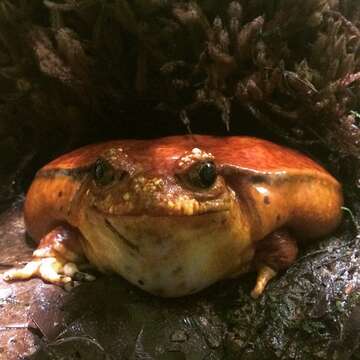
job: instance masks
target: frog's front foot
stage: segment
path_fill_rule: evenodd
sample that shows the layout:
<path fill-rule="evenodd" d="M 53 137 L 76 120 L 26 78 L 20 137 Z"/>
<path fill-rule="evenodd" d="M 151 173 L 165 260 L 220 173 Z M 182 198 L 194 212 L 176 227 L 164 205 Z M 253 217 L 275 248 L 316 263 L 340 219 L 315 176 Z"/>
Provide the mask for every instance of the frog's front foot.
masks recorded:
<path fill-rule="evenodd" d="M 23 280 L 35 277 L 38 277 L 47 282 L 59 285 L 69 284 L 73 281 L 91 281 L 95 279 L 94 276 L 80 271 L 79 269 L 84 263 L 84 258 L 80 243 L 80 238 L 81 234 L 75 229 L 65 226 L 58 226 L 44 237 L 40 242 L 38 247 L 33 254 L 33 260 L 28 263 L 22 268 L 11 269 L 4 273 L 3 277 L 4 281 Z"/>
<path fill-rule="evenodd" d="M 21 268 L 10 269 L 4 273 L 3 278 L 6 281 L 23 280 L 35 277 L 38 277 L 44 280 L 44 281 L 59 285 L 63 285 L 71 282 L 74 280 L 81 281 L 83 280 L 88 281 L 92 281 L 96 278 L 94 276 L 80 271 L 75 263 L 67 262 L 63 259 L 54 257 L 46 257 L 44 258 L 34 259 Z"/>

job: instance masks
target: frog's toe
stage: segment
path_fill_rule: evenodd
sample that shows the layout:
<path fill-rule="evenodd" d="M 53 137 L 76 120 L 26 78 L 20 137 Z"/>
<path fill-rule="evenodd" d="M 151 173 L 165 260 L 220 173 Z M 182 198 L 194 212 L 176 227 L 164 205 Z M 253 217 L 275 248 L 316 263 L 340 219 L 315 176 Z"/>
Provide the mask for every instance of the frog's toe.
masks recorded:
<path fill-rule="evenodd" d="M 74 277 L 74 280 L 79 281 L 93 281 L 97 278 L 96 277 L 90 274 L 82 272 L 77 272 Z"/>
<path fill-rule="evenodd" d="M 35 276 L 40 268 L 41 262 L 40 260 L 35 260 L 26 264 L 24 267 L 11 269 L 7 271 L 3 274 L 3 278 L 5 281 L 22 280 L 28 279 Z"/>
<path fill-rule="evenodd" d="M 71 278 L 76 281 L 93 281 L 97 278 L 96 277 L 90 274 L 80 271 L 78 267 L 75 263 L 68 263 L 64 265 L 63 269 L 63 273 Z"/>
<path fill-rule="evenodd" d="M 277 272 L 270 267 L 265 265 L 262 265 L 259 269 L 255 287 L 254 288 L 251 292 L 251 296 L 255 299 L 259 297 L 263 292 L 266 286 L 270 280 L 276 276 Z"/>

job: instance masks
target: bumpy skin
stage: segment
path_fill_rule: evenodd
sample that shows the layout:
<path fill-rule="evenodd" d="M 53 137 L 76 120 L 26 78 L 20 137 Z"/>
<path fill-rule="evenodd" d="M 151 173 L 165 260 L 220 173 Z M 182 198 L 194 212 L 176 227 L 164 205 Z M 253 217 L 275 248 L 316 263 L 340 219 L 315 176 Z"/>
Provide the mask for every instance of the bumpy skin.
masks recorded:
<path fill-rule="evenodd" d="M 255 296 L 259 295 L 268 281 L 277 271 L 290 265 L 296 258 L 296 242 L 284 236 L 275 236 L 277 230 L 290 232 L 297 240 L 318 238 L 334 230 L 341 220 L 342 193 L 339 183 L 319 165 L 297 152 L 260 139 L 245 137 L 178 136 L 149 140 L 123 140 L 88 146 L 58 158 L 39 171 L 27 195 L 25 206 L 25 219 L 28 232 L 34 238 L 40 240 L 57 227 L 68 226 L 81 232 L 77 238 L 81 245 L 71 244 L 71 237 L 66 246 L 79 253 L 83 251 L 87 259 L 100 270 L 118 273 L 146 291 L 163 296 L 181 296 L 198 291 L 221 279 L 234 276 L 253 269 L 260 273 Z M 217 178 L 209 187 L 199 186 L 196 180 L 199 165 L 208 160 L 216 164 Z M 99 161 L 106 164 L 100 175 L 96 173 Z M 270 257 L 264 256 L 267 252 L 269 246 Z M 284 247 L 278 238 L 284 239 Z"/>

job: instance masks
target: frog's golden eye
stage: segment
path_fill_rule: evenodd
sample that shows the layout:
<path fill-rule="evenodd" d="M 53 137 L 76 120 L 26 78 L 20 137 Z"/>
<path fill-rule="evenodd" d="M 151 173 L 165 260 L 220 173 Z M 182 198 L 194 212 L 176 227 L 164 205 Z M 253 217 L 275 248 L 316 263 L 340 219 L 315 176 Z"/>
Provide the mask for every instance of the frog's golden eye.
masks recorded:
<path fill-rule="evenodd" d="M 106 161 L 102 159 L 98 159 L 95 163 L 94 165 L 93 172 L 93 176 L 95 180 L 98 185 L 107 185 L 111 183 L 114 179 L 115 177 L 115 173 L 113 167 Z"/>
<path fill-rule="evenodd" d="M 215 182 L 217 177 L 217 173 L 216 166 L 213 161 L 208 160 L 201 162 L 194 165 L 190 168 L 188 174 L 187 173 L 188 180 L 192 185 L 201 188 L 208 188 L 212 186 Z"/>

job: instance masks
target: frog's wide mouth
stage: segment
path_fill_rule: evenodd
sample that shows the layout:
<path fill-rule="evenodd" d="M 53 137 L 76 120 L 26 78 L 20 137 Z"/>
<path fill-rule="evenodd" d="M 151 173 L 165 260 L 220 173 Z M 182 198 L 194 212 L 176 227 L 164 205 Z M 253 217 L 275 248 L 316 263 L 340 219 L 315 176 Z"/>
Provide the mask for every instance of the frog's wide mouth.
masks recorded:
<path fill-rule="evenodd" d="M 211 215 L 222 213 L 226 213 L 230 211 L 230 207 L 221 209 L 210 209 L 206 211 L 191 214 L 185 213 L 170 213 L 157 211 L 157 212 L 150 213 L 146 211 L 142 211 L 120 212 L 104 210 L 96 206 L 92 206 L 92 210 L 99 214 L 106 219 L 111 218 L 118 218 L 119 216 L 123 216 L 127 218 L 138 218 L 142 217 L 158 219 L 159 218 L 183 218 L 185 219 L 191 217 L 205 217 Z"/>
<path fill-rule="evenodd" d="M 171 207 L 160 207 L 150 208 L 146 207 L 132 208 L 128 208 L 121 206 L 109 206 L 105 207 L 93 204 L 91 208 L 98 213 L 105 217 L 123 216 L 130 217 L 140 217 L 157 218 L 161 217 L 172 218 L 183 218 L 204 216 L 216 213 L 227 212 L 231 210 L 231 201 L 209 201 L 209 202 L 200 204 L 192 203 L 186 203 Z"/>
<path fill-rule="evenodd" d="M 202 201 L 192 198 L 179 197 L 174 199 L 163 199 L 157 202 L 140 201 L 132 203 L 130 202 L 121 202 L 117 204 L 101 203 L 93 203 L 91 207 L 104 216 L 148 216 L 149 218 L 154 217 L 182 217 L 201 216 L 231 210 L 234 200 L 232 196 L 226 196 L 224 197 Z"/>

